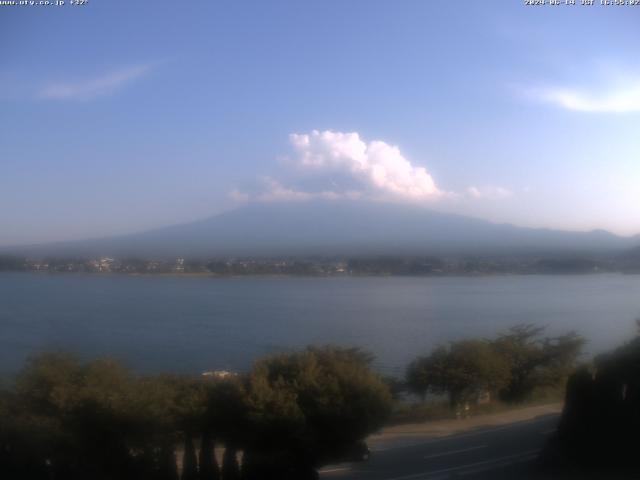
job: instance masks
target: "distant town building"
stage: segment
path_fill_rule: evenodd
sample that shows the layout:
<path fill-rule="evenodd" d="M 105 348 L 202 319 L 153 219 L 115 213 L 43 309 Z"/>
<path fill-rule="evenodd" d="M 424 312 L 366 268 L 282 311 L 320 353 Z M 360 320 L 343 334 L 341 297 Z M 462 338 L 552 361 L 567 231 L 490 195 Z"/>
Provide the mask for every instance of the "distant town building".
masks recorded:
<path fill-rule="evenodd" d="M 225 370 L 216 370 L 214 371 L 207 371 L 202 373 L 203 378 L 204 377 L 208 377 L 212 378 L 221 379 L 238 376 L 237 375 L 237 373 L 232 372 Z"/>
<path fill-rule="evenodd" d="M 177 258 L 173 270 L 176 273 L 184 273 L 185 269 L 184 265 L 185 261 L 184 258 Z"/>
<path fill-rule="evenodd" d="M 99 260 L 98 265 L 98 270 L 101 272 L 108 272 L 112 271 L 112 267 L 115 260 L 112 258 L 104 257 Z"/>

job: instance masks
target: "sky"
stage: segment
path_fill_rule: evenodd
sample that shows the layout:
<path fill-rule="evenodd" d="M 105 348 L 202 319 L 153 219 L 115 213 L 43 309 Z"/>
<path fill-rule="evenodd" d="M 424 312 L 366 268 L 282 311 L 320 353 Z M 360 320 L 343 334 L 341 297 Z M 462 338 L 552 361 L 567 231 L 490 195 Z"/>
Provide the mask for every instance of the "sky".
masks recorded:
<path fill-rule="evenodd" d="M 640 6 L 525 5 L 520 1 L 286 1 L 214 1 L 206 2 L 89 0 L 86 5 L 42 6 L 0 6 L 0 245 L 35 243 L 128 233 L 203 218 L 252 202 L 304 202 L 312 199 L 405 202 L 440 210 L 525 226 L 578 230 L 605 229 L 624 235 L 640 234 Z"/>

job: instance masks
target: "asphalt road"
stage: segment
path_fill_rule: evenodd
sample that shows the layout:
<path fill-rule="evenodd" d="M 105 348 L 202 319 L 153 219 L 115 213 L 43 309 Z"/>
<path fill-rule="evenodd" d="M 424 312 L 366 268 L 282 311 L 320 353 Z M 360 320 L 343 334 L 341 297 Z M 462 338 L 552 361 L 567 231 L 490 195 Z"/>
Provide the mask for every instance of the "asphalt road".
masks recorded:
<path fill-rule="evenodd" d="M 331 466 L 321 470 L 321 479 L 326 480 L 435 480 L 455 478 L 463 478 L 471 480 L 492 479 L 518 479 L 541 478 L 534 474 L 536 459 L 545 442 L 555 430 L 559 417 L 556 413 L 524 421 L 496 427 L 482 428 L 441 438 L 425 440 L 408 445 L 400 443 L 388 445 L 377 450 L 373 450 L 369 461 Z"/>

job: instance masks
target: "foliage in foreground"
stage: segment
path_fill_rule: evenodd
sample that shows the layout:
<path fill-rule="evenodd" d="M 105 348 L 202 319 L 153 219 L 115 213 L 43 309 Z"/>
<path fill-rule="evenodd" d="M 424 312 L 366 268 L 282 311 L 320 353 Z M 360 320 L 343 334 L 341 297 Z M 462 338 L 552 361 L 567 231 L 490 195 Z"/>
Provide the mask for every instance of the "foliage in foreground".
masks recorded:
<path fill-rule="evenodd" d="M 385 384 L 369 367 L 370 358 L 360 351 L 326 347 L 309 349 L 296 353 L 279 355 L 258 361 L 249 376 L 217 378 L 164 375 L 149 377 L 136 376 L 114 361 L 102 359 L 84 363 L 67 354 L 44 354 L 30 360 L 11 389 L 0 393 L 0 475 L 4 478 L 32 480 L 129 479 L 178 480 L 176 450 L 182 453 L 181 479 L 186 480 L 315 478 L 315 467 L 339 458 L 356 442 L 381 426 L 390 410 L 391 396 Z M 225 447 L 223 465 L 218 464 L 212 448 L 217 444 Z M 245 451 L 242 469 L 238 463 L 238 450 Z"/>
<path fill-rule="evenodd" d="M 547 446 L 544 457 L 551 466 L 560 466 L 572 469 L 580 467 L 608 478 L 614 478 L 614 472 L 620 471 L 626 474 L 625 478 L 640 478 L 640 469 L 637 457 L 637 433 L 640 429 L 640 335 L 633 340 L 613 351 L 596 358 L 592 367 L 583 366 L 571 375 L 567 384 L 565 407 L 562 415 L 557 434 Z"/>
<path fill-rule="evenodd" d="M 431 354 L 415 359 L 407 368 L 406 381 L 408 389 L 424 398 L 428 393 L 447 396 L 452 409 L 459 408 L 462 404 L 479 402 L 483 398 L 497 397 L 507 403 L 520 403 L 530 399 L 537 389 L 562 385 L 575 366 L 585 340 L 574 333 L 553 337 L 542 337 L 544 328 L 520 324 L 494 340 L 461 340 L 435 349 Z"/>
<path fill-rule="evenodd" d="M 397 382 L 382 378 L 370 368 L 372 358 L 361 350 L 331 347 L 309 348 L 299 352 L 275 355 L 259 360 L 247 375 L 221 378 L 172 375 L 138 376 L 108 358 L 82 362 L 69 354 L 49 353 L 30 359 L 12 387 L 0 392 L 0 475 L 4 478 L 43 480 L 117 479 L 122 480 L 252 480 L 317 478 L 316 469 L 321 465 L 347 459 L 364 438 L 381 427 L 391 412 L 395 395 L 400 395 Z M 577 359 L 583 342 L 575 333 L 552 338 L 542 337 L 542 330 L 528 325 L 514 328 L 494 340 L 463 340 L 435 349 L 430 355 L 416 359 L 408 368 L 406 385 L 415 393 L 423 395 L 429 393 L 447 397 L 450 410 L 488 395 L 510 403 L 525 401 L 537 389 L 561 385 Z M 213 455 L 215 446 L 225 448 L 221 459 Z"/>
<path fill-rule="evenodd" d="M 249 378 L 249 391 L 248 402 L 253 435 L 249 443 L 249 452 L 254 451 L 265 453 L 274 458 L 281 454 L 291 456 L 291 463 L 298 462 L 316 467 L 336 459 L 356 443 L 381 427 L 390 413 L 392 401 L 390 392 L 382 380 L 369 367 L 370 358 L 358 349 L 310 348 L 305 351 L 290 355 L 278 355 L 258 362 Z"/>

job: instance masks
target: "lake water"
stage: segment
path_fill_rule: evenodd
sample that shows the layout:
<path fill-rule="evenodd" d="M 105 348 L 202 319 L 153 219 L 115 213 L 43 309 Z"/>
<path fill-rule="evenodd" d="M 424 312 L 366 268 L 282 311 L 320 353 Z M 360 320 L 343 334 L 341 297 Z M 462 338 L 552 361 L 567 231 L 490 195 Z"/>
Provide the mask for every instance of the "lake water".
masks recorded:
<path fill-rule="evenodd" d="M 515 324 L 527 322 L 548 326 L 549 334 L 575 330 L 588 339 L 588 353 L 596 353 L 629 339 L 636 332 L 635 319 L 640 317 L 640 275 L 454 277 L 438 278 L 275 278 L 271 277 L 229 278 L 42 274 L 4 273 L 0 275 L 0 368 L 3 373 L 15 372 L 29 354 L 47 349 L 66 349 L 87 357 L 109 354 L 139 371 L 198 372 L 215 369 L 246 370 L 258 356 L 312 344 L 332 343 L 366 348 L 377 356 L 375 366 L 385 373 L 401 375 L 410 359 L 445 341 L 476 336 L 491 336 Z"/>

